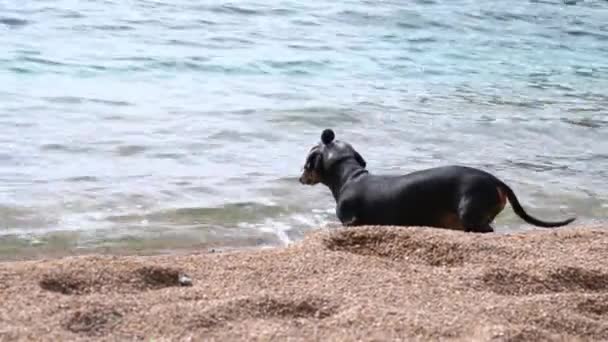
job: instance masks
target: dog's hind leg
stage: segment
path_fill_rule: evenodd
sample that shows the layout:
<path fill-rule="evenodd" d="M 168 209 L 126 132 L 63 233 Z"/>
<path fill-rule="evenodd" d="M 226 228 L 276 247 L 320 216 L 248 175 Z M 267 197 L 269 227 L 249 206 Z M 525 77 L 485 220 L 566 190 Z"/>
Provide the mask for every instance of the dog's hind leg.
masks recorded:
<path fill-rule="evenodd" d="M 344 226 L 349 227 L 357 226 L 357 218 L 355 217 L 353 217 L 347 221 L 344 221 L 343 224 Z"/>
<path fill-rule="evenodd" d="M 481 226 L 476 232 L 483 233 L 490 233 L 494 232 L 494 229 L 492 225 L 490 224 L 486 224 L 485 226 Z"/>
<path fill-rule="evenodd" d="M 465 232 L 490 233 L 494 231 L 490 224 L 494 218 L 492 214 L 495 209 L 495 204 L 482 198 L 470 196 L 464 196 L 459 203 L 458 211 L 458 215 Z"/>

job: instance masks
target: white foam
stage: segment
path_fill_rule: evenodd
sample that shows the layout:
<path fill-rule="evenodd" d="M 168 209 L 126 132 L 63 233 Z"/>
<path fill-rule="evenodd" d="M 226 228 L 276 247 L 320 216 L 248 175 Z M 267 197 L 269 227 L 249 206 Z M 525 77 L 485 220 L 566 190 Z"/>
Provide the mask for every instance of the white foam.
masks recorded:
<path fill-rule="evenodd" d="M 287 233 L 291 226 L 283 222 L 275 221 L 268 219 L 263 222 L 254 224 L 248 223 L 243 223 L 239 224 L 239 227 L 244 227 L 253 228 L 258 230 L 264 232 L 270 233 L 276 235 L 283 245 L 288 245 L 292 242 Z"/>

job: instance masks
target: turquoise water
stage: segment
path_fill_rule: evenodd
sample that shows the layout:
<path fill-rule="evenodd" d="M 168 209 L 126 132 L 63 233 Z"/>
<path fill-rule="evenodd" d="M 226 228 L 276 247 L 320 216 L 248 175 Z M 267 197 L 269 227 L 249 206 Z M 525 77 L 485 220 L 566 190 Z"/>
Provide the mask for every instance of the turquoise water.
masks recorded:
<path fill-rule="evenodd" d="M 0 252 L 17 253 L 23 249 L 58 249 L 124 246 L 167 248 L 174 246 L 275 245 L 297 240 L 309 229 L 335 223 L 334 204 L 327 188 L 302 186 L 296 182 L 307 152 L 327 126 L 335 129 L 338 139 L 348 140 L 363 154 L 372 173 L 398 173 L 453 163 L 476 166 L 492 171 L 514 187 L 528 211 L 542 218 L 556 219 L 575 214 L 582 223 L 602 221 L 608 212 L 608 1 L 333 1 L 224 2 L 186 1 L 0 1 Z M 528 228 L 508 210 L 497 219 L 499 232 Z"/>

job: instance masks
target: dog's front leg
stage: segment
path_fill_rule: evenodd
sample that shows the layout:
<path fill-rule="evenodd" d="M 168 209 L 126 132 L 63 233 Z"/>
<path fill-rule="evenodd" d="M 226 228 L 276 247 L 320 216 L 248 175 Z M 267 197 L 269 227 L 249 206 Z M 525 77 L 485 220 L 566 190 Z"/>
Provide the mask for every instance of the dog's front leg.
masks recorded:
<path fill-rule="evenodd" d="M 357 219 L 356 217 L 352 217 L 352 218 L 346 221 L 343 221 L 343 225 L 347 227 L 355 226 L 359 224 L 356 223 Z"/>
<path fill-rule="evenodd" d="M 357 217 L 353 215 L 345 215 L 343 211 L 338 210 L 337 215 L 343 226 L 344 226 L 348 227 L 357 225 Z"/>
<path fill-rule="evenodd" d="M 338 217 L 344 226 L 348 227 L 355 226 L 359 225 L 357 216 L 355 215 L 353 206 L 350 205 L 351 201 L 340 201 L 336 209 L 336 213 Z"/>

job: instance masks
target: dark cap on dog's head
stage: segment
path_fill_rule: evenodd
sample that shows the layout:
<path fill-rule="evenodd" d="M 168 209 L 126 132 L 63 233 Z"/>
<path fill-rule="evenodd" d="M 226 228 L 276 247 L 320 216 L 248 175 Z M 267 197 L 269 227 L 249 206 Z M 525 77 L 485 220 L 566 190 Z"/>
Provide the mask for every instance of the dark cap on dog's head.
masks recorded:
<path fill-rule="evenodd" d="M 304 167 L 304 171 L 300 179 L 300 183 L 313 185 L 324 181 L 335 165 L 353 158 L 362 168 L 366 168 L 366 162 L 356 150 L 348 143 L 343 141 L 335 140 L 335 132 L 331 129 L 327 128 L 322 131 L 320 143 L 312 147 L 307 156 Z"/>
<path fill-rule="evenodd" d="M 321 141 L 326 145 L 327 145 L 334 141 L 335 135 L 332 129 L 326 129 L 322 132 L 321 137 Z"/>

